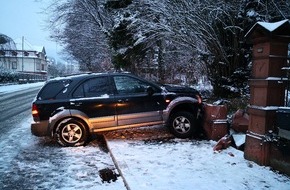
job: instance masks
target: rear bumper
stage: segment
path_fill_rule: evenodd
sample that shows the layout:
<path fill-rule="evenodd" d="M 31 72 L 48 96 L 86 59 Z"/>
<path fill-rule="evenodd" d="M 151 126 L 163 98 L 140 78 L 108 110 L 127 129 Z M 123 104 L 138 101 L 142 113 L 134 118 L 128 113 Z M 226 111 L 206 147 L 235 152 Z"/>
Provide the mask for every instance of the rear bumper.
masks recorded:
<path fill-rule="evenodd" d="M 50 135 L 48 125 L 49 127 L 49 123 L 48 120 L 44 120 L 46 121 L 41 121 L 32 123 L 31 126 L 31 133 L 36 136 L 40 137 L 43 136 L 48 136 Z"/>

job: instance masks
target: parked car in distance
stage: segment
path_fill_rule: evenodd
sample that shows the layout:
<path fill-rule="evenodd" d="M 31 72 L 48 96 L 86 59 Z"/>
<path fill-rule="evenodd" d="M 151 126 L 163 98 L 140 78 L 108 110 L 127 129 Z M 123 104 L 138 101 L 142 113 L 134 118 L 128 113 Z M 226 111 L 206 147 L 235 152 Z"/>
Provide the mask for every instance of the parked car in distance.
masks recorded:
<path fill-rule="evenodd" d="M 134 127 L 138 127 L 158 125 L 167 125 L 175 136 L 179 138 L 187 138 L 192 136 L 198 130 L 198 122 L 201 117 L 202 101 L 200 94 L 194 89 L 187 87 L 175 86 L 167 85 L 161 86 L 128 73 L 91 73 L 57 78 L 47 81 L 35 98 L 32 104 L 32 115 L 34 120 L 31 124 L 31 131 L 34 136 L 52 136 L 61 146 L 78 146 L 83 145 L 88 141 L 90 134 L 106 131 Z"/>

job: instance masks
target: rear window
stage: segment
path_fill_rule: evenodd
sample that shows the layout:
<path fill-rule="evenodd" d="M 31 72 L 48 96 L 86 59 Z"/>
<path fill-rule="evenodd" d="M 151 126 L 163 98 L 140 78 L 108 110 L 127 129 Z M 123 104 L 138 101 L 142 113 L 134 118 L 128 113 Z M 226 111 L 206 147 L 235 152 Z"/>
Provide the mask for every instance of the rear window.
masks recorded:
<path fill-rule="evenodd" d="M 57 99 L 57 96 L 62 93 L 62 94 L 66 93 L 68 87 L 71 81 L 69 80 L 62 80 L 64 81 L 60 81 L 50 82 L 45 85 L 39 93 L 38 98 L 40 100 L 46 100 L 53 99 Z"/>

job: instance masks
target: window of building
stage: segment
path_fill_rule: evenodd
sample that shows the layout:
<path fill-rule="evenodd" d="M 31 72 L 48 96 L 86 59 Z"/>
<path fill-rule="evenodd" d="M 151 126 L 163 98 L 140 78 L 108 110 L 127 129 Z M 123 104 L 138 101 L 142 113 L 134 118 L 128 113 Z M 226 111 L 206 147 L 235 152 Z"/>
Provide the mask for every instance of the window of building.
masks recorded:
<path fill-rule="evenodd" d="M 12 62 L 12 69 L 17 69 L 17 62 Z"/>

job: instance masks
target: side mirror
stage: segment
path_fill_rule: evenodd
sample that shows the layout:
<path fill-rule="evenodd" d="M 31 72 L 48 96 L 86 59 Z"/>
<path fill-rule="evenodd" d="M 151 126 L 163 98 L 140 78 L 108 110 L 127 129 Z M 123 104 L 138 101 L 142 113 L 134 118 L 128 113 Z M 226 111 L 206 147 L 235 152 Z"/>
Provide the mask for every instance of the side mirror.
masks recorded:
<path fill-rule="evenodd" d="M 147 92 L 149 96 L 152 96 L 154 94 L 154 90 L 150 85 L 147 89 Z"/>

